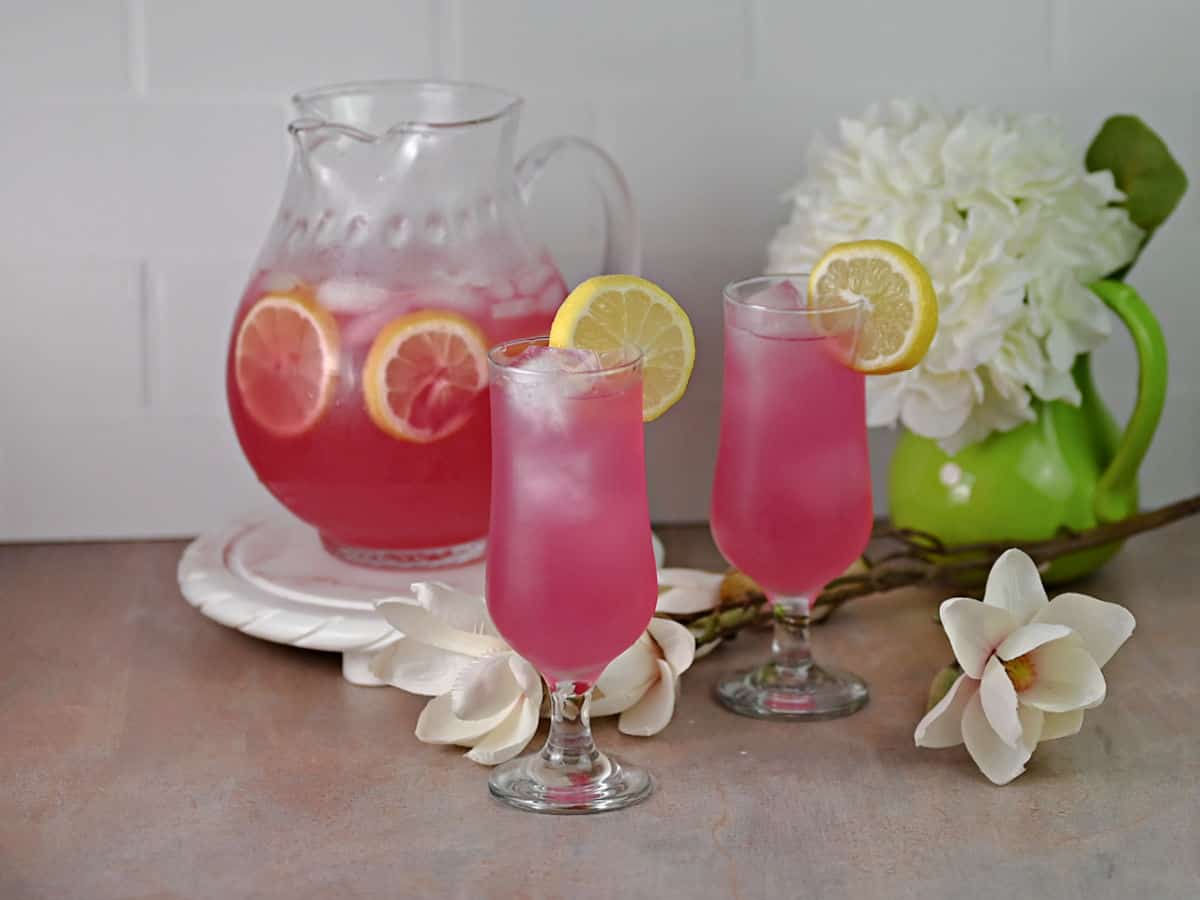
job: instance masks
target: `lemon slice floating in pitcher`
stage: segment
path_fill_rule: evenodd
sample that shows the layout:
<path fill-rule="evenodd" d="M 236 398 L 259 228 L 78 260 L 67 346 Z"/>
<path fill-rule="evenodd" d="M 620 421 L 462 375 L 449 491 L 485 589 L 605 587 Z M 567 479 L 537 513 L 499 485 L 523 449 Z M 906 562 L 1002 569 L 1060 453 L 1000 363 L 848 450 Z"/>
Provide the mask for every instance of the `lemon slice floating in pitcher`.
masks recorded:
<path fill-rule="evenodd" d="M 473 322 L 453 312 L 426 310 L 399 316 L 381 329 L 372 344 L 363 367 L 362 384 L 368 414 L 379 428 L 396 439 L 412 443 L 432 443 L 458 432 L 473 416 L 477 397 L 488 385 L 486 336 Z"/>
<path fill-rule="evenodd" d="M 637 346 L 643 353 L 643 420 L 649 422 L 661 416 L 683 396 L 694 366 L 695 340 L 690 320 L 677 302 L 659 286 L 645 279 L 630 275 L 606 275 L 588 279 L 575 288 L 560 305 L 551 327 L 549 343 L 551 347 L 587 349 L 598 352 L 616 350 L 628 345 Z"/>
<path fill-rule="evenodd" d="M 938 305 L 930 277 L 918 259 L 898 244 L 880 240 L 865 240 L 838 244 L 829 249 L 813 269 L 808 284 L 809 303 L 815 307 L 837 306 L 848 301 L 864 299 L 867 305 L 853 368 L 868 374 L 885 374 L 911 369 L 923 359 L 937 331 Z"/>
<path fill-rule="evenodd" d="M 339 333 L 336 321 L 328 311 L 302 290 L 289 294 L 271 294 L 261 298 L 253 305 L 240 324 L 234 347 L 234 379 L 243 404 L 253 420 L 276 437 L 294 437 L 306 433 L 320 421 L 330 406 L 337 383 L 339 350 Z"/>

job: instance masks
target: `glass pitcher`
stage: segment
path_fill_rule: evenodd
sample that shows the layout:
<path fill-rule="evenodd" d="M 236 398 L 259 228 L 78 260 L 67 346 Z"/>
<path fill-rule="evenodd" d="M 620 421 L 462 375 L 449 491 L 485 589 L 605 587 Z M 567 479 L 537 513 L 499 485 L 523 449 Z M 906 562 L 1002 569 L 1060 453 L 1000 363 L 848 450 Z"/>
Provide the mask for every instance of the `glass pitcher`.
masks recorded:
<path fill-rule="evenodd" d="M 544 334 L 566 292 L 563 276 L 524 222 L 525 207 L 546 164 L 570 153 L 587 157 L 606 213 L 604 271 L 637 273 L 640 251 L 631 198 L 620 169 L 599 147 L 578 138 L 555 138 L 537 145 L 514 166 L 514 139 L 522 101 L 511 93 L 480 85 L 390 81 L 338 85 L 296 95 L 296 118 L 288 127 L 295 148 L 282 202 L 234 319 L 227 364 L 227 391 L 231 417 L 244 453 L 261 481 L 292 513 L 317 528 L 328 551 L 351 563 L 412 568 L 456 565 L 480 557 L 485 550 L 490 486 L 490 414 L 487 391 L 489 347 L 512 338 Z"/>

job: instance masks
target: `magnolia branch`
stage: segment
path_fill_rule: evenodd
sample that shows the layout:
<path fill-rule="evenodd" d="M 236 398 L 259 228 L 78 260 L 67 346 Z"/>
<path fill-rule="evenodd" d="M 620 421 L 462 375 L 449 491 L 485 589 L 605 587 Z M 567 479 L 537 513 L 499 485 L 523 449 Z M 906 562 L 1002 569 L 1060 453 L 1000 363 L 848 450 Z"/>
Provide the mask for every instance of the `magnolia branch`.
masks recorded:
<path fill-rule="evenodd" d="M 1031 542 L 1007 541 L 985 542 L 947 546 L 935 536 L 913 529 L 879 527 L 872 537 L 884 546 L 880 552 L 864 556 L 861 569 L 831 581 L 814 602 L 813 621 L 822 621 L 848 601 L 861 597 L 913 586 L 937 585 L 961 588 L 980 584 L 997 558 L 1007 549 L 1019 546 L 1040 566 L 1075 553 L 1102 547 L 1200 513 L 1200 494 L 1156 509 L 1142 512 L 1121 520 L 1080 531 L 1063 530 L 1051 538 Z M 712 611 L 688 617 L 673 617 L 687 625 L 700 645 L 733 636 L 745 627 L 770 621 L 764 594 L 745 576 L 739 573 L 726 579 L 734 588 L 722 591 L 722 602 Z"/>

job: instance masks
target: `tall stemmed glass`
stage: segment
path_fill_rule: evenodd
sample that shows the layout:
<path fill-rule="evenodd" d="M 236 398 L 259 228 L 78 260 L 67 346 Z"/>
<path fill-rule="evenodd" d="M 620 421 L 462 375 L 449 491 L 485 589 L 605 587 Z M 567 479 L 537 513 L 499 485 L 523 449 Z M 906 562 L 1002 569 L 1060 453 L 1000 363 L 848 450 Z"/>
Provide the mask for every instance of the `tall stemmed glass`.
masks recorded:
<path fill-rule="evenodd" d="M 552 691 L 551 733 L 541 752 L 499 766 L 489 779 L 492 794 L 510 805 L 535 812 L 586 813 L 622 808 L 646 798 L 654 785 L 648 773 L 597 752 L 589 727 L 591 689 L 605 667 L 638 639 L 652 618 L 657 598 L 657 578 L 651 540 L 645 478 L 642 413 L 642 360 L 638 350 L 620 351 L 602 359 L 584 351 L 549 349 L 545 337 L 505 343 L 490 352 L 492 423 L 492 491 L 486 595 L 489 612 L 500 634 L 543 675 Z"/>
<path fill-rule="evenodd" d="M 806 275 L 760 277 L 730 284 L 724 291 L 725 352 L 720 441 L 711 508 L 711 533 L 725 557 L 764 587 L 774 607 L 774 634 L 771 656 L 762 666 L 721 680 L 716 689 L 721 702 L 736 713 L 762 718 L 819 719 L 848 715 L 868 702 L 867 686 L 860 677 L 816 664 L 810 651 L 808 625 L 812 598 L 828 581 L 839 575 L 864 549 L 873 523 L 865 412 L 864 376 L 850 368 L 861 324 L 863 301 L 817 310 L 806 305 Z"/>

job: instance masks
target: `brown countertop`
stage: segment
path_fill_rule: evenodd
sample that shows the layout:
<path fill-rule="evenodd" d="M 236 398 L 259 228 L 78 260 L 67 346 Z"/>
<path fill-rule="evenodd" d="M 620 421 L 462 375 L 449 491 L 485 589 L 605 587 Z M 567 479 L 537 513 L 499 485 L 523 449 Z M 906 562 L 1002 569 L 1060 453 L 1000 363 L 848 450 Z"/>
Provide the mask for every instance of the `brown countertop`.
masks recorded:
<path fill-rule="evenodd" d="M 1106 668 L 1110 695 L 1074 738 L 1041 745 L 1026 775 L 1003 789 L 986 782 L 962 750 L 917 751 L 911 740 L 930 678 L 950 653 L 930 615 L 939 597 L 910 590 L 859 601 L 817 632 L 818 648 L 869 678 L 872 704 L 850 720 L 786 725 L 737 718 L 719 709 L 709 695 L 716 674 L 761 652 L 765 636 L 750 634 L 701 661 L 684 677 L 682 702 L 669 729 L 650 740 L 621 736 L 612 720 L 599 721 L 598 741 L 655 770 L 660 789 L 648 803 L 616 814 L 573 818 L 541 817 L 508 810 L 487 797 L 486 770 L 462 758 L 460 750 L 421 745 L 411 733 L 423 699 L 388 688 L 356 688 L 341 680 L 338 656 L 272 645 L 217 625 L 187 606 L 175 585 L 178 542 L 0 546 L 0 898 L 468 897 L 998 897 L 1196 897 L 1200 886 L 1200 521 L 1192 520 L 1135 540 L 1105 571 L 1079 589 L 1128 605 L 1138 618 L 1137 632 Z M 664 528 L 670 565 L 720 565 L 703 529 Z"/>

